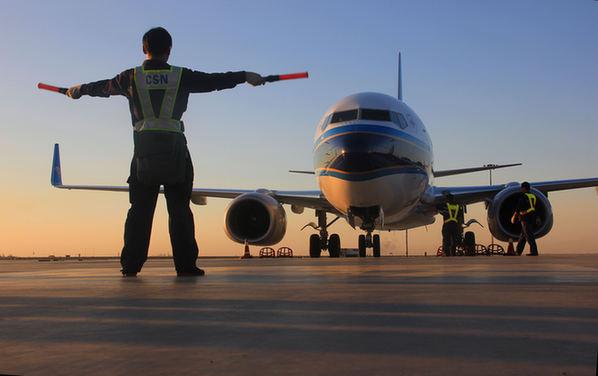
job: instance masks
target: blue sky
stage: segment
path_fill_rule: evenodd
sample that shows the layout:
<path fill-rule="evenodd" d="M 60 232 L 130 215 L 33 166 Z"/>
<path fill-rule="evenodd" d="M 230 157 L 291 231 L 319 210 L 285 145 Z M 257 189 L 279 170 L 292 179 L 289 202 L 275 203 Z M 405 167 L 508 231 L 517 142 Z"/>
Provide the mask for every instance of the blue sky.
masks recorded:
<path fill-rule="evenodd" d="M 6 209 L 0 227 L 15 228 L 0 246 L 16 253 L 44 247 L 43 242 L 23 238 L 31 227 L 61 234 L 49 248 L 64 250 L 62 243 L 71 231 L 97 235 L 101 229 L 112 240 L 95 248 L 117 250 L 128 198 L 109 194 L 57 192 L 47 186 L 52 143 L 61 142 L 65 180 L 75 183 L 124 184 L 132 149 L 129 116 L 124 98 L 71 100 L 35 89 L 37 81 L 67 85 L 108 78 L 142 61 L 140 38 L 152 26 L 165 26 L 175 38 L 171 63 L 205 71 L 251 70 L 265 74 L 309 70 L 310 79 L 251 88 L 245 85 L 232 90 L 194 96 L 184 117 L 196 171 L 196 186 L 213 187 L 314 189 L 317 185 L 311 177 L 287 175 L 286 170 L 312 168 L 311 144 L 316 124 L 323 111 L 343 96 L 364 90 L 396 94 L 396 53 L 403 52 L 404 98 L 426 124 L 434 142 L 437 169 L 454 168 L 488 163 L 523 162 L 523 167 L 496 173 L 496 181 L 532 180 L 597 176 L 598 152 L 594 145 L 598 135 L 598 2 L 589 0 L 559 1 L 254 1 L 250 2 L 212 1 L 169 3 L 149 1 L 56 2 L 0 1 L 1 70 L 3 74 L 1 137 L 2 204 Z M 226 237 L 220 229 L 225 202 L 216 201 L 211 206 L 193 209 L 201 224 L 215 230 L 202 236 L 210 247 L 226 254 L 227 240 L 210 242 L 210 237 Z M 593 191 L 554 194 L 566 217 L 583 202 L 587 223 L 585 235 L 589 239 L 597 225 L 588 222 L 598 199 Z M 304 249 L 297 227 L 312 217 L 308 214 L 291 219 L 289 242 Z M 486 184 L 486 173 L 441 180 L 439 184 Z M 573 235 L 557 229 L 545 246 L 555 248 Z M 93 247 L 97 240 L 83 237 L 79 242 L 68 242 L 70 248 Z M 168 248 L 164 228 L 157 230 L 156 249 Z M 429 233 L 421 234 L 421 245 L 438 241 Z M 343 227 L 352 244 L 357 236 Z M 165 212 L 159 210 L 157 221 L 164 221 Z M 56 218 L 64 225 L 57 227 L 50 219 Z"/>

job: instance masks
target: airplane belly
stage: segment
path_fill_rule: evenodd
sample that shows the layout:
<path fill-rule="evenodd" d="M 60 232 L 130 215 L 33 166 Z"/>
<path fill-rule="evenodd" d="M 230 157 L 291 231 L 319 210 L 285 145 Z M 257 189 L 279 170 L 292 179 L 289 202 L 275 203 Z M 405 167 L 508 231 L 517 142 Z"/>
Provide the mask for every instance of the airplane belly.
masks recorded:
<path fill-rule="evenodd" d="M 384 213 L 385 221 L 393 222 L 408 214 L 412 208 L 416 205 L 428 182 L 427 176 L 422 174 L 403 173 L 383 176 L 363 181 L 353 181 L 334 176 L 319 176 L 319 182 L 320 188 L 326 198 L 337 210 L 346 215 L 351 207 L 372 207 L 377 206 L 381 207 Z"/>

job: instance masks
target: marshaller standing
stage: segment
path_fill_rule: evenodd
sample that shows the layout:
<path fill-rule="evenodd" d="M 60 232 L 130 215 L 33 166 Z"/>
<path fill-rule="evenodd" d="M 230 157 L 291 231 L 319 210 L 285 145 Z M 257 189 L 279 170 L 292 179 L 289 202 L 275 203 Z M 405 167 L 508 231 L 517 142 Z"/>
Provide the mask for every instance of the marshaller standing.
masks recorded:
<path fill-rule="evenodd" d="M 169 230 L 175 267 L 178 276 L 200 276 L 206 273 L 196 266 L 198 248 L 195 236 L 193 215 L 189 207 L 194 177 L 192 161 L 188 149 L 181 118 L 187 107 L 189 94 L 234 88 L 238 84 L 246 82 L 254 86 L 265 84 L 263 77 L 257 73 L 249 72 L 206 73 L 169 65 L 168 61 L 172 45 L 171 35 L 164 28 L 156 27 L 145 33 L 142 40 L 144 53 L 147 58 L 142 65 L 122 72 L 114 78 L 71 87 L 66 93 L 70 98 L 77 99 L 84 95 L 99 97 L 122 95 L 128 98 L 134 133 L 134 153 L 128 180 L 131 206 L 126 219 L 124 235 L 124 245 L 121 255 L 122 275 L 128 277 L 136 276 L 147 259 L 153 217 L 160 186 L 163 186 L 169 215 Z"/>

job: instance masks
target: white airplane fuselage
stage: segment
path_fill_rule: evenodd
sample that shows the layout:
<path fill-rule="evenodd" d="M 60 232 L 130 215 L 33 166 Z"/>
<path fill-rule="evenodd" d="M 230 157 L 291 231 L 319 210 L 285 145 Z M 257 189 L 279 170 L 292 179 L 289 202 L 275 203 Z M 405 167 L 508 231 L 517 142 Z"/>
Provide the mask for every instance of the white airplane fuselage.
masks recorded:
<path fill-rule="evenodd" d="M 414 111 L 402 101 L 387 95 L 378 93 L 359 93 L 341 99 L 324 114 L 317 128 L 314 143 L 314 167 L 320 189 L 325 197 L 336 210 L 359 226 L 374 226 L 379 229 L 400 229 L 433 223 L 435 212 L 419 213 L 418 208 L 421 197 L 432 183 L 433 175 L 433 153 L 431 140 L 423 123 Z"/>

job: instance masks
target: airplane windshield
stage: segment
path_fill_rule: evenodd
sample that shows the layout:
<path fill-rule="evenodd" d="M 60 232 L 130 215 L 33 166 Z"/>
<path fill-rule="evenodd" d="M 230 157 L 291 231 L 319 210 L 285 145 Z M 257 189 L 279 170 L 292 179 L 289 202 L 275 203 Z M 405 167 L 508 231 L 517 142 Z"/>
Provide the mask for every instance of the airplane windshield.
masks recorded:
<path fill-rule="evenodd" d="M 334 113 L 330 122 L 331 123 L 335 123 L 348 121 L 357 119 L 358 110 L 354 108 L 354 110 L 343 111 Z"/>
<path fill-rule="evenodd" d="M 391 115 L 392 117 L 392 121 L 396 124 L 402 129 L 404 129 L 408 127 L 408 123 L 407 122 L 403 115 L 400 113 L 394 112 L 393 111 Z"/>
<path fill-rule="evenodd" d="M 384 121 L 391 121 L 390 117 L 390 113 L 388 110 L 368 109 L 361 109 L 361 114 L 360 118 L 365 120 Z"/>

